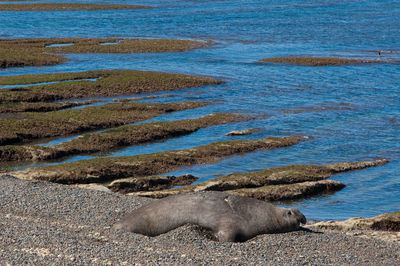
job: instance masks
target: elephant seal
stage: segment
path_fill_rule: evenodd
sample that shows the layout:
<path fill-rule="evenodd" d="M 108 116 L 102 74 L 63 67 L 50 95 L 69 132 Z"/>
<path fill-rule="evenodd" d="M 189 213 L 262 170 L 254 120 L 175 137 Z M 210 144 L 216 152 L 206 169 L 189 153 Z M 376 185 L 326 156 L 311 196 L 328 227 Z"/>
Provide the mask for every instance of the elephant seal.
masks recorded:
<path fill-rule="evenodd" d="M 270 233 L 286 232 L 295 230 L 299 228 L 300 223 L 306 223 L 306 219 L 304 215 L 296 209 L 288 209 L 274 206 L 267 202 L 251 198 L 228 194 L 223 192 L 211 191 L 188 193 L 171 196 L 162 199 L 156 200 L 147 205 L 135 210 L 132 214 L 120 222 L 116 223 L 112 228 L 137 233 L 149 236 L 156 236 L 162 234 L 186 224 L 196 224 L 207 229 L 212 230 L 216 238 L 221 242 L 245 241 L 259 234 Z"/>

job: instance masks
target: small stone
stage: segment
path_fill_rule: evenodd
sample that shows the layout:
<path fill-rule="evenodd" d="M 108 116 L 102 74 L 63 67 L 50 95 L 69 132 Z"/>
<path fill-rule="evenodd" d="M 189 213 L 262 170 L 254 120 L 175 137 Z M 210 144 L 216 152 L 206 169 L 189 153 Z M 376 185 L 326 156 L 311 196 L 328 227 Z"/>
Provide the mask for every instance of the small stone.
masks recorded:
<path fill-rule="evenodd" d="M 238 130 L 232 131 L 226 134 L 226 136 L 239 136 L 248 135 L 265 130 L 261 128 L 252 128 L 250 129 L 242 130 Z"/>

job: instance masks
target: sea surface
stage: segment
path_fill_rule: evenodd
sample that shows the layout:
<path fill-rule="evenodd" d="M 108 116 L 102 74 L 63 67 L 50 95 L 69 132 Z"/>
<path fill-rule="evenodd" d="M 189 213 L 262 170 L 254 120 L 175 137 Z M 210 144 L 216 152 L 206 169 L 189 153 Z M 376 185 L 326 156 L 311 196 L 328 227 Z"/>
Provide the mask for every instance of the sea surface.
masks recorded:
<path fill-rule="evenodd" d="M 261 132 L 236 139 L 256 139 L 271 136 L 279 137 L 297 135 L 309 136 L 313 139 L 291 147 L 269 151 L 260 151 L 224 159 L 217 164 L 188 167 L 169 174 L 179 175 L 189 173 L 206 180 L 235 172 L 246 172 L 293 164 L 327 164 L 348 161 L 360 161 L 387 158 L 391 163 L 377 167 L 334 175 L 332 179 L 346 183 L 346 188 L 333 194 L 299 201 L 279 203 L 297 207 L 311 220 L 345 219 L 358 216 L 369 217 L 400 210 L 400 64 L 394 61 L 400 60 L 400 1 L 324 0 L 288 1 L 264 0 L 156 1 L 122 1 L 97 1 L 103 3 L 123 3 L 149 5 L 155 8 L 138 10 L 24 12 L 0 12 L 0 38 L 101 37 L 191 39 L 215 41 L 215 46 L 182 53 L 144 54 L 76 54 L 66 55 L 71 61 L 55 66 L 0 69 L 0 76 L 11 75 L 82 71 L 98 69 L 129 69 L 161 71 L 209 76 L 224 80 L 227 84 L 170 92 L 147 94 L 152 95 L 169 96 L 150 100 L 147 102 L 169 102 L 187 100 L 215 102 L 207 107 L 164 115 L 148 121 L 155 121 L 194 118 L 217 112 L 235 112 L 255 116 L 256 120 L 207 128 L 186 136 L 152 144 L 130 147 L 106 156 L 134 155 L 176 149 L 184 149 L 217 141 L 233 139 L 224 135 L 229 131 L 251 128 L 264 128 Z M 331 56 L 389 61 L 390 63 L 360 65 L 312 67 L 283 64 L 259 63 L 263 57 L 294 56 Z M 92 158 L 88 156 L 76 156 L 67 161 Z M 67 2 L 97 2 L 68 0 Z M 291 110 L 304 110 L 301 112 L 287 112 Z M 51 142 L 63 142 L 65 138 Z"/>

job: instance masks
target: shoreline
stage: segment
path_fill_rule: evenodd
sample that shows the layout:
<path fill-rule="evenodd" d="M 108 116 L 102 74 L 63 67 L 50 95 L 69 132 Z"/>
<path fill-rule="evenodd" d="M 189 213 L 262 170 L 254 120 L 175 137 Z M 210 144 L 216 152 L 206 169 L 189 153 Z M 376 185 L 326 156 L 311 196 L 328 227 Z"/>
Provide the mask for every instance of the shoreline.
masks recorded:
<path fill-rule="evenodd" d="M 31 181 L 21 180 L 8 175 L 0 175 L 0 185 L 8 189 L 0 193 L 1 206 L 0 211 L 2 225 L 0 229 L 0 261 L 14 265 L 28 262 L 37 265 L 51 263 L 62 264 L 132 264 L 137 263 L 212 264 L 253 264 L 257 263 L 286 264 L 372 264 L 376 263 L 394 265 L 400 262 L 400 241 L 384 241 L 376 239 L 366 239 L 340 231 L 310 230 L 306 229 L 289 233 L 260 235 L 246 242 L 240 243 L 221 243 L 210 240 L 197 226 L 187 225 L 156 237 L 150 237 L 110 229 L 114 223 L 136 208 L 151 201 L 151 199 L 92 190 L 42 181 Z"/>

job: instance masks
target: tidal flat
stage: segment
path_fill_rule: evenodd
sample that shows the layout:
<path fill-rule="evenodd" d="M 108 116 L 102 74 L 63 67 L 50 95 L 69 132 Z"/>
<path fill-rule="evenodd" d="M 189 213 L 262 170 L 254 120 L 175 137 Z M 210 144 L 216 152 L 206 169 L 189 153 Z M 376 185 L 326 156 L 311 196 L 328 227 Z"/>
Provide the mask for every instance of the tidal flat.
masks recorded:
<path fill-rule="evenodd" d="M 260 60 L 261 62 L 278 63 L 289 64 L 293 64 L 305 66 L 331 66 L 348 65 L 352 65 L 380 63 L 384 63 L 384 61 L 374 60 L 364 59 L 366 60 L 360 59 L 339 58 L 335 57 L 309 57 L 293 56 L 288 57 L 284 57 L 266 58 Z"/>
<path fill-rule="evenodd" d="M 147 176 L 165 173 L 187 166 L 199 164 L 209 164 L 217 162 L 225 157 L 260 150 L 270 150 L 292 146 L 308 139 L 301 137 L 284 137 L 280 138 L 273 137 L 269 138 L 252 140 L 238 140 L 217 142 L 205 145 L 183 150 L 168 151 L 134 156 L 99 158 L 88 160 L 83 160 L 60 164 L 33 168 L 22 171 L 11 172 L 19 178 L 33 180 L 43 180 L 65 184 L 94 183 L 112 181 L 119 178 L 123 178 L 139 176 Z"/>
<path fill-rule="evenodd" d="M 123 70 L 96 70 L 84 72 L 31 75 L 13 76 L 0 77 L 0 84 L 4 85 L 25 84 L 32 84 L 29 86 L 0 89 L 0 100 L 2 103 L 13 102 L 47 102 L 59 100 L 79 99 L 83 98 L 138 94 L 151 92 L 170 91 L 201 86 L 221 84 L 225 82 L 211 78 L 189 75 L 147 71 Z M 35 83 L 50 83 L 52 84 L 35 85 Z"/>
<path fill-rule="evenodd" d="M 30 112 L 43 112 L 56 111 L 69 108 L 76 107 L 93 104 L 99 101 L 81 101 L 79 102 L 16 102 L 0 103 L 0 119 L 4 119 L 5 115 L 1 115 L 1 113 L 9 113 Z"/>
<path fill-rule="evenodd" d="M 74 109 L 41 113 L 33 112 L 18 113 L 18 117 L 9 119 L 0 119 L 0 126 L 2 129 L 0 136 L 0 144 L 3 145 L 29 142 L 38 139 L 59 136 L 64 136 L 70 134 L 119 126 L 125 124 L 141 121 L 166 113 L 204 106 L 207 103 L 201 102 L 156 103 L 128 103 L 111 103 L 103 105 L 89 107 L 82 109 Z"/>
<path fill-rule="evenodd" d="M 126 125 L 106 130 L 102 132 L 94 133 L 87 133 L 75 139 L 57 145 L 53 145 L 45 147 L 37 145 L 12 145 L 0 146 L 0 162 L 21 161 L 37 161 L 58 159 L 69 156 L 83 154 L 100 153 L 98 152 L 107 153 L 130 146 L 164 140 L 189 134 L 194 132 L 202 128 L 217 125 L 247 120 L 251 118 L 241 115 L 220 113 L 210 115 L 196 119 L 179 120 L 175 121 L 145 123 L 138 125 Z M 148 119 L 151 115 L 149 110 L 145 110 Z M 195 103 L 191 108 L 201 105 L 201 103 Z M 170 105 L 168 111 L 172 111 L 173 105 Z"/>
<path fill-rule="evenodd" d="M 0 68 L 31 66 L 57 65 L 69 60 L 60 54 L 95 53 L 153 53 L 176 52 L 182 52 L 190 50 L 209 46 L 212 42 L 202 41 L 185 40 L 175 39 L 133 39 L 111 38 L 44 38 L 40 39 L 0 39 Z"/>

